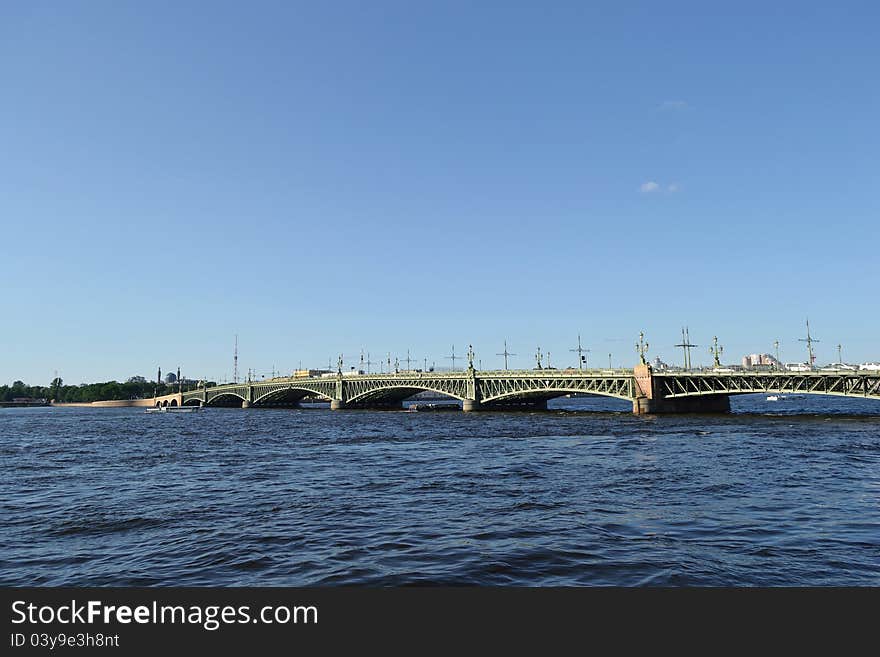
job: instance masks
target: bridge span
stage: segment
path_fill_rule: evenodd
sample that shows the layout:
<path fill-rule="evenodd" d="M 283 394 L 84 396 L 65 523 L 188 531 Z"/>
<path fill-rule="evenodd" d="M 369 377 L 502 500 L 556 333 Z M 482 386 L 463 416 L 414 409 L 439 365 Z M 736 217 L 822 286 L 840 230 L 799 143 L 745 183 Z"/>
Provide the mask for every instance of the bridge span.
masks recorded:
<path fill-rule="evenodd" d="M 264 381 L 221 385 L 155 398 L 154 405 L 191 405 L 253 407 L 293 407 L 306 398 L 328 401 L 333 410 L 351 408 L 400 408 L 403 400 L 419 392 L 430 391 L 461 401 L 463 411 L 546 408 L 548 399 L 574 393 L 612 397 L 631 402 L 635 414 L 729 412 L 731 395 L 762 393 L 811 394 L 880 399 L 880 372 L 684 372 L 674 373 L 654 372 L 649 365 L 641 364 L 632 369 L 600 370 L 523 370 L 479 371 L 471 367 L 462 372 L 443 373 L 407 371 L 389 374 L 338 375 L 330 377 L 281 378 Z"/>

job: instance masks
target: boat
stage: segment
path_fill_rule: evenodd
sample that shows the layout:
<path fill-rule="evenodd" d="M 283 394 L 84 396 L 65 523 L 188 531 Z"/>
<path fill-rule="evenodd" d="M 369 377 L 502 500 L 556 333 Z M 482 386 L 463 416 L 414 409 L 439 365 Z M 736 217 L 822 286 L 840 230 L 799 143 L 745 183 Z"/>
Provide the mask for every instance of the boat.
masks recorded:
<path fill-rule="evenodd" d="M 177 407 L 164 406 L 160 407 L 150 407 L 145 410 L 146 413 L 189 413 L 198 412 L 202 410 L 200 406 L 183 406 Z"/>
<path fill-rule="evenodd" d="M 782 394 L 774 394 L 776 395 L 771 395 L 767 396 L 766 400 L 769 401 L 776 401 L 783 400 L 788 398 L 788 395 Z"/>
<path fill-rule="evenodd" d="M 430 411 L 455 411 L 460 410 L 460 406 L 455 403 L 430 403 L 426 404 L 414 404 L 409 406 L 408 410 L 409 412 Z"/>

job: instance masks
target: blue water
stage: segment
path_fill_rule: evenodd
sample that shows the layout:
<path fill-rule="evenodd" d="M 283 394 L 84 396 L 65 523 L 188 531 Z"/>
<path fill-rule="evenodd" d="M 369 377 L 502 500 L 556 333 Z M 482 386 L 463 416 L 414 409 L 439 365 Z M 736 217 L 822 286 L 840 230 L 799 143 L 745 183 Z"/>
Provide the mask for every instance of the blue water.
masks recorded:
<path fill-rule="evenodd" d="M 734 398 L 732 415 L 634 417 L 628 404 L 606 399 L 564 399 L 551 402 L 551 412 L 497 413 L 210 409 L 190 415 L 149 415 L 138 409 L 0 409 L 0 585 L 327 585 L 331 584 L 626 585 L 880 585 L 880 402 L 820 397 L 768 402 L 762 397 Z"/>

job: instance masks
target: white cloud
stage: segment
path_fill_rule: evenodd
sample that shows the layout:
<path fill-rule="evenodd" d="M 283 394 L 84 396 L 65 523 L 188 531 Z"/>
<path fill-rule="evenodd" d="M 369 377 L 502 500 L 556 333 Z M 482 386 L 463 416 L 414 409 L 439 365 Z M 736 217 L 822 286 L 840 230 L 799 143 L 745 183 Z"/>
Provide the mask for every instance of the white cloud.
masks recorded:
<path fill-rule="evenodd" d="M 688 105 L 686 101 L 680 100 L 666 100 L 661 103 L 659 107 L 660 111 L 679 111 L 687 109 Z"/>
<path fill-rule="evenodd" d="M 640 191 L 643 193 L 649 193 L 656 192 L 660 190 L 660 186 L 657 182 L 651 181 L 647 181 L 640 186 Z"/>
<path fill-rule="evenodd" d="M 680 188 L 678 184 L 676 183 L 672 183 L 668 185 L 667 190 L 669 193 L 673 193 L 678 192 Z"/>

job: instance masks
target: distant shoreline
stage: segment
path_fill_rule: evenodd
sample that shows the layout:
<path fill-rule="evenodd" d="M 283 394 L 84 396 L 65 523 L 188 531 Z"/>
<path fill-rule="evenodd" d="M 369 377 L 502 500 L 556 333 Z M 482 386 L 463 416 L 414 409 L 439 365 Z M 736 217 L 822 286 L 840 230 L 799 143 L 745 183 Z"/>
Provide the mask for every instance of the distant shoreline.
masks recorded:
<path fill-rule="evenodd" d="M 132 407 L 152 407 L 155 403 L 153 399 L 138 399 L 134 400 L 107 400 L 91 402 L 70 402 L 60 403 L 52 402 L 51 407 L 78 407 L 101 408 Z"/>

